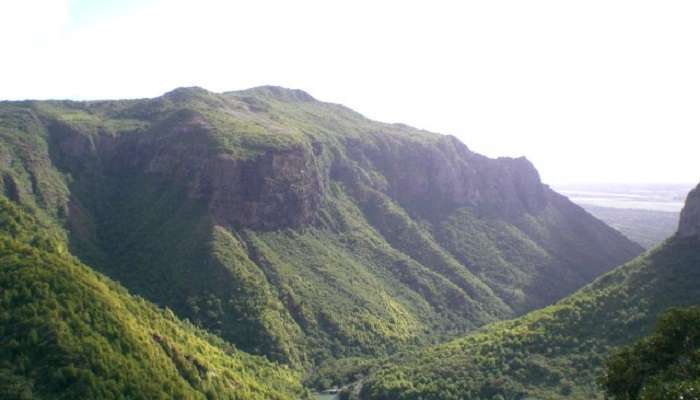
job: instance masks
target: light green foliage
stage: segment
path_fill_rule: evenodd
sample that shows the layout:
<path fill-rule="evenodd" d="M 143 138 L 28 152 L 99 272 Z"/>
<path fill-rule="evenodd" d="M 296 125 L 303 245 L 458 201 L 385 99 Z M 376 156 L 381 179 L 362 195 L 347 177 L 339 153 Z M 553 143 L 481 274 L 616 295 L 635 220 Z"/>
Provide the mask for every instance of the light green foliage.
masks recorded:
<path fill-rule="evenodd" d="M 544 300 L 532 301 L 538 297 L 536 288 L 530 288 L 537 280 L 537 266 L 553 263 L 552 256 L 531 239 L 516 226 L 499 220 L 480 219 L 467 209 L 460 209 L 439 228 L 437 235 L 449 250 L 465 265 L 470 265 L 480 279 L 489 284 L 499 295 L 503 299 L 515 309 L 523 310 L 537 307 L 538 303 L 543 305 Z"/>
<path fill-rule="evenodd" d="M 64 176 L 52 166 L 49 154 L 49 147 L 46 140 L 47 130 L 35 114 L 25 108 L 9 106 L 11 107 L 0 107 L 0 158 L 1 176 L 6 196 L 13 200 L 31 206 L 34 211 L 45 215 L 60 216 L 62 206 L 67 202 L 69 193 Z"/>
<path fill-rule="evenodd" d="M 267 281 L 266 277 L 257 265 L 251 261 L 242 243 L 224 228 L 216 226 L 212 242 L 212 251 L 213 261 L 229 272 L 227 277 L 231 282 L 229 308 L 220 308 L 220 314 L 214 314 L 214 318 L 219 318 L 224 321 L 218 328 L 215 321 L 206 321 L 201 324 L 213 328 L 217 331 L 235 339 L 241 346 L 259 354 L 265 354 L 274 359 L 291 361 L 294 365 L 302 365 L 307 363 L 305 355 L 299 351 L 304 345 L 300 329 L 290 317 L 287 311 L 275 295 L 275 290 Z M 216 294 L 210 296 L 216 299 Z M 237 319 L 231 320 L 234 315 Z"/>
<path fill-rule="evenodd" d="M 84 266 L 66 252 L 59 235 L 50 227 L 44 227 L 22 211 L 0 196 L 0 365 L 0 397 L 4 399 L 64 399 L 87 398 L 114 399 L 298 399 L 306 396 L 298 381 L 299 376 L 285 367 L 275 365 L 262 358 L 242 353 L 220 339 L 176 318 L 170 310 L 163 311 L 140 298 L 131 296 L 124 288 Z"/>
<path fill-rule="evenodd" d="M 402 286 L 400 282 L 385 266 L 389 263 L 410 261 L 393 249 L 364 222 L 351 219 L 352 213 L 360 212 L 339 192 L 338 207 L 331 210 L 346 225 L 332 235 L 326 229 L 310 228 L 302 232 L 285 231 L 258 233 L 247 231 L 244 236 L 257 262 L 280 290 L 280 295 L 294 318 L 316 348 L 330 349 L 330 353 L 316 354 L 317 359 L 338 356 L 394 349 L 415 339 L 423 332 L 419 310 L 424 311 L 424 315 L 430 315 L 431 309 L 419 296 Z"/>

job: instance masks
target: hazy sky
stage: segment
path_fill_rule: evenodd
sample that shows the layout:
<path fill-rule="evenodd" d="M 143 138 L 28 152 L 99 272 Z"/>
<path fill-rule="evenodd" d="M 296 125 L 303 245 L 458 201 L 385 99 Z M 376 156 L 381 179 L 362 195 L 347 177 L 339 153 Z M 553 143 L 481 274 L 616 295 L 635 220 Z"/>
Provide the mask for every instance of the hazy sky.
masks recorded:
<path fill-rule="evenodd" d="M 491 156 L 526 156 L 536 164 L 545 182 L 700 182 L 700 1 L 380 1 L 191 1 L 3 0 L 0 4 L 0 99 L 51 98 L 83 99 L 153 97 L 179 86 L 197 85 L 217 92 L 268 84 L 304 89 L 321 100 L 342 103 L 374 119 L 402 123 L 459 137 L 473 150 Z"/>

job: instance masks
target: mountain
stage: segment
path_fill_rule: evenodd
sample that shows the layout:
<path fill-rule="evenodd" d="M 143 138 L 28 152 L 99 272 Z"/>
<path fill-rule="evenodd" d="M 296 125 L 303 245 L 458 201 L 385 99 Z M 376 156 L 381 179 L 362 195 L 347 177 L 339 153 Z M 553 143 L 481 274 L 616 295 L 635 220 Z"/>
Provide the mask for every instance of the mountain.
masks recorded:
<path fill-rule="evenodd" d="M 141 298 L 130 295 L 123 287 L 85 266 L 69 254 L 62 233 L 29 216 L 0 195 L 0 350 L 0 399 L 144 399 L 167 398 L 194 399 L 298 399 L 306 396 L 299 382 L 300 374 L 273 364 L 261 357 L 245 354 L 218 338 L 176 318 L 171 311 L 159 309 Z"/>
<path fill-rule="evenodd" d="M 567 398 L 590 399 L 603 397 L 595 383 L 601 375 L 601 363 L 613 349 L 630 343 L 650 333 L 659 314 L 670 307 L 694 306 L 700 302 L 700 184 L 688 196 L 676 234 L 662 245 L 615 269 L 560 302 L 511 321 L 493 324 L 471 335 L 443 344 L 394 356 L 370 374 L 363 383 L 361 397 L 365 399 L 456 399 L 463 398 L 484 399 L 505 398 L 521 399 L 527 396 L 550 399 Z"/>
<path fill-rule="evenodd" d="M 29 101 L 0 103 L 0 171 L 4 195 L 32 212 L 39 220 L 58 224 L 68 237 L 70 251 L 86 264 L 117 281 L 133 292 L 216 334 L 245 351 L 304 367 L 332 357 L 385 354 L 409 345 L 432 342 L 554 302 L 640 252 L 641 248 L 541 183 L 537 170 L 524 158 L 491 159 L 472 152 L 456 138 L 394 124 L 374 122 L 345 107 L 318 101 L 303 91 L 272 87 L 260 87 L 242 91 L 217 94 L 198 88 L 180 88 L 154 99 L 107 101 Z"/>

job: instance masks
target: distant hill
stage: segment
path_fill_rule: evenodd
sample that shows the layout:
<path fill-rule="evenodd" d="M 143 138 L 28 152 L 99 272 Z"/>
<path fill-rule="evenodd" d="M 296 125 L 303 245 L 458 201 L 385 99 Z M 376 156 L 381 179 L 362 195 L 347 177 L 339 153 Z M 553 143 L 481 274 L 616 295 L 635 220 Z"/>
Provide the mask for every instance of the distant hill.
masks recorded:
<path fill-rule="evenodd" d="M 563 398 L 590 399 L 603 397 L 595 383 L 601 372 L 601 363 L 616 346 L 627 344 L 651 332 L 658 315 L 669 307 L 700 305 L 700 184 L 687 198 L 677 233 L 662 245 L 601 277 L 591 284 L 552 306 L 532 312 L 516 320 L 493 324 L 469 336 L 429 348 L 398 354 L 382 364 L 363 381 L 361 395 L 362 399 L 454 399 L 465 398 L 482 399 L 509 398 L 519 399 L 527 397 L 554 399 Z"/>
<path fill-rule="evenodd" d="M 135 293 L 218 335 L 243 350 L 297 366 L 306 366 L 333 357 L 385 354 L 412 344 L 429 343 L 552 303 L 641 252 L 641 248 L 541 183 L 538 172 L 526 158 L 491 159 L 472 152 L 455 138 L 395 124 L 374 122 L 343 106 L 321 102 L 302 91 L 269 86 L 219 94 L 199 88 L 180 88 L 154 99 L 107 101 L 29 101 L 0 103 L 0 189 L 11 200 L 31 211 L 39 220 L 59 225 L 67 236 L 70 249 L 81 261 L 114 279 Z"/>
<path fill-rule="evenodd" d="M 82 264 L 68 253 L 61 233 L 29 216 L 0 195 L 0 399 L 241 399 L 298 399 L 306 397 L 297 373 L 273 364 L 262 358 L 245 354 L 218 338 L 176 318 L 171 312 L 159 309 L 143 299 L 130 295 L 124 288 Z"/>

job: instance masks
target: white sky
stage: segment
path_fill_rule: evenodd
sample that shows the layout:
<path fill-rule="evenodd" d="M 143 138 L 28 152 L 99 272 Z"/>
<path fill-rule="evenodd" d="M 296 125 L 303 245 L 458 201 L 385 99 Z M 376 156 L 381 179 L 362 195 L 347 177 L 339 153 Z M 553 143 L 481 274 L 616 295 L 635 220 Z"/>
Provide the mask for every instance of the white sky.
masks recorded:
<path fill-rule="evenodd" d="M 217 92 L 268 84 L 304 89 L 319 99 L 344 104 L 374 119 L 397 122 L 460 137 L 472 150 L 491 156 L 527 156 L 538 168 L 545 182 L 698 182 L 700 176 L 700 1 L 381 1 L 188 1 L 4 0 L 0 2 L 0 99 L 53 98 L 83 99 L 153 97 L 179 86 L 198 85 Z"/>

